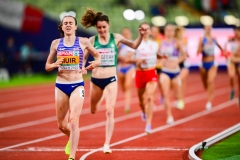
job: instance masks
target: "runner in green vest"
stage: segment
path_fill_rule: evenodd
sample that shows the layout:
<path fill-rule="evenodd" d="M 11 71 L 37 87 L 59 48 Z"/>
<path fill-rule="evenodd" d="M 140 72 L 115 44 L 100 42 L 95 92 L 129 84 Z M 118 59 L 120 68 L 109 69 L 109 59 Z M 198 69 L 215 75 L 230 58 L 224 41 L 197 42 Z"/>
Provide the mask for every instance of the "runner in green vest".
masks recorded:
<path fill-rule="evenodd" d="M 90 41 L 95 48 L 97 49 L 101 56 L 101 61 L 100 66 L 93 70 L 92 73 L 90 88 L 90 95 L 91 113 L 94 114 L 101 102 L 101 98 L 105 98 L 106 102 L 106 114 L 107 118 L 106 125 L 106 135 L 105 142 L 103 148 L 103 153 L 110 153 L 112 152 L 109 146 L 113 131 L 114 127 L 114 107 L 116 103 L 118 88 L 117 80 L 116 75 L 117 55 L 118 51 L 117 46 L 121 43 L 126 45 L 134 49 L 138 48 L 142 40 L 144 33 L 150 28 L 143 27 L 139 28 L 139 35 L 135 41 L 130 41 L 126 39 L 118 33 L 109 33 L 109 29 L 110 25 L 108 16 L 100 12 L 96 12 L 92 10 L 87 9 L 84 14 L 81 21 L 82 25 L 86 28 L 92 27 L 96 27 L 98 35 L 91 37 Z M 85 66 L 87 57 L 86 55 L 83 62 Z"/>

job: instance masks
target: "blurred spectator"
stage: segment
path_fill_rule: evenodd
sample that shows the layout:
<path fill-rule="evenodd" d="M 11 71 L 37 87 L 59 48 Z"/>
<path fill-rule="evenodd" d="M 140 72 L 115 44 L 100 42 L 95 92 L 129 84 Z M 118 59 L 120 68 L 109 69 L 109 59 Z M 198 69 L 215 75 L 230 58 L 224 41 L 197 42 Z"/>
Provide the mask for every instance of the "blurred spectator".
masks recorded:
<path fill-rule="evenodd" d="M 178 0 L 163 0 L 163 4 L 168 5 L 176 5 Z"/>
<path fill-rule="evenodd" d="M 3 52 L 0 51 L 0 82 L 5 81 L 5 82 L 9 81 L 9 74 L 6 68 L 6 57 Z"/>
<path fill-rule="evenodd" d="M 7 44 L 4 52 L 4 56 L 6 61 L 6 66 L 5 66 L 7 69 L 10 76 L 11 78 L 12 76 L 14 71 L 15 61 L 16 63 L 15 59 L 17 52 L 15 45 L 14 39 L 13 37 L 9 37 L 7 40 Z"/>
<path fill-rule="evenodd" d="M 131 4 L 131 0 L 117 0 L 118 4 L 126 6 L 130 6 Z"/>
<path fill-rule="evenodd" d="M 153 16 L 161 15 L 164 16 L 166 15 L 166 6 L 165 6 L 162 4 L 154 4 L 150 6 L 150 11 Z"/>
<path fill-rule="evenodd" d="M 20 75 L 24 74 L 28 74 L 26 75 L 30 76 L 32 75 L 31 60 L 31 55 L 33 50 L 32 45 L 30 42 L 27 42 L 23 44 L 20 48 L 20 61 L 19 59 L 20 63 L 19 61 L 20 65 L 19 67 L 20 71 L 19 73 Z"/>

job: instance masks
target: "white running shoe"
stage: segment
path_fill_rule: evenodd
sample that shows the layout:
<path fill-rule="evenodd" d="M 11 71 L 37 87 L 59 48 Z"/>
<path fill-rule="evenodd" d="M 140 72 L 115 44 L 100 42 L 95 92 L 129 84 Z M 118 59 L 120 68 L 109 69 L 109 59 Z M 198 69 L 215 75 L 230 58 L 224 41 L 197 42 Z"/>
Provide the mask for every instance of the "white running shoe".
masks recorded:
<path fill-rule="evenodd" d="M 105 154 L 109 154 L 113 152 L 112 151 L 109 146 L 108 144 L 104 144 L 103 151 Z"/>
<path fill-rule="evenodd" d="M 206 107 L 205 105 L 206 109 L 207 110 L 211 110 L 212 106 L 212 103 L 211 102 L 207 102 Z"/>
<path fill-rule="evenodd" d="M 148 135 L 149 134 L 151 133 L 151 125 L 150 124 L 146 124 L 145 131 Z"/>
<path fill-rule="evenodd" d="M 169 116 L 167 119 L 166 124 L 171 124 L 175 121 L 174 120 L 173 116 Z"/>

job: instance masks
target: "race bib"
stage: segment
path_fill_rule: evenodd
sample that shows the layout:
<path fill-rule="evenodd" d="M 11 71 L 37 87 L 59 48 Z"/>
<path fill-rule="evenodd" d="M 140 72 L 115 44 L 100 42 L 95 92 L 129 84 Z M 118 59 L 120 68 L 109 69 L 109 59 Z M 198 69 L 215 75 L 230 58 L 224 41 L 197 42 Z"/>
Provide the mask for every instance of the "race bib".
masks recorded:
<path fill-rule="evenodd" d="M 214 54 L 214 45 L 210 44 L 206 44 L 203 49 L 204 52 L 208 55 L 213 56 Z"/>
<path fill-rule="evenodd" d="M 63 62 L 62 63 L 59 68 L 61 70 L 78 70 L 79 68 L 79 62 L 80 64 L 79 57 L 79 51 L 64 51 L 62 52 L 58 52 L 58 54 L 57 59 L 64 58 Z"/>
<path fill-rule="evenodd" d="M 236 51 L 238 47 L 238 44 L 233 42 L 232 44 L 231 42 L 231 51 L 232 53 Z"/>
<path fill-rule="evenodd" d="M 156 56 L 152 55 L 153 56 L 149 56 L 144 58 L 146 61 L 146 63 L 142 63 L 141 66 L 141 68 L 149 68 L 156 67 L 156 60 L 157 60 Z"/>
<path fill-rule="evenodd" d="M 116 65 L 115 62 L 115 57 L 116 53 L 114 49 L 115 48 L 104 48 L 100 49 L 97 49 L 101 56 L 101 61 L 100 66 L 112 66 Z"/>
<path fill-rule="evenodd" d="M 173 47 L 163 47 L 161 50 L 161 54 L 164 55 L 168 56 L 169 57 L 173 55 L 174 49 Z"/>

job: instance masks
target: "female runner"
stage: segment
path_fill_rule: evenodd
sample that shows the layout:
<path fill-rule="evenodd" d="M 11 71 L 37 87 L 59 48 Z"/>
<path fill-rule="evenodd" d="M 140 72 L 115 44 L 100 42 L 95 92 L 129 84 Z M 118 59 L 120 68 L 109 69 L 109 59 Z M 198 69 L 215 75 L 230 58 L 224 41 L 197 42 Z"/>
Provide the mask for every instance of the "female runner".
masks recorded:
<path fill-rule="evenodd" d="M 93 70 L 92 73 L 90 90 L 91 90 L 90 96 L 91 112 L 93 114 L 95 113 L 101 101 L 100 102 L 102 95 L 106 101 L 106 118 L 107 116 L 106 125 L 106 137 L 103 149 L 103 153 L 110 153 L 112 152 L 109 146 L 113 131 L 114 127 L 114 107 L 116 103 L 118 85 L 117 84 L 116 74 L 117 56 L 118 50 L 117 46 L 121 43 L 135 49 L 138 47 L 142 40 L 142 38 L 147 29 L 143 27 L 139 28 L 139 35 L 134 42 L 128 40 L 119 34 L 115 33 L 109 33 L 110 23 L 109 25 L 109 20 L 108 16 L 100 12 L 96 12 L 89 9 L 85 11 L 85 12 L 82 18 L 81 22 L 84 27 L 87 28 L 94 26 L 97 29 L 98 35 L 91 37 L 90 40 L 92 44 L 99 52 L 101 56 L 101 61 L 100 66 Z M 86 55 L 84 62 L 86 62 Z"/>
<path fill-rule="evenodd" d="M 186 54 L 183 50 L 181 43 L 177 40 L 176 40 L 174 36 L 175 34 L 175 26 L 170 24 L 165 27 L 164 33 L 165 37 L 160 46 L 160 55 L 163 59 L 163 63 L 162 70 L 159 81 L 160 81 L 163 93 L 164 99 L 164 103 L 167 115 L 167 119 L 166 123 L 171 125 L 174 121 L 174 119 L 171 110 L 170 99 L 170 95 L 169 93 L 170 91 L 172 85 L 177 93 L 177 98 L 181 98 L 180 92 L 181 84 L 181 79 L 179 75 L 180 74 L 180 70 L 179 63 L 183 62 L 186 58 Z M 185 106 L 181 106 L 182 109 Z"/>
<path fill-rule="evenodd" d="M 82 75 L 85 69 L 89 70 L 96 68 L 100 63 L 100 56 L 97 50 L 93 47 L 88 39 L 80 37 L 76 37 L 75 32 L 77 28 L 77 23 L 76 18 L 68 15 L 66 15 L 62 20 L 58 28 L 61 34 L 62 38 L 54 40 L 51 45 L 50 53 L 47 59 L 45 67 L 47 71 L 51 71 L 55 68 L 58 68 L 58 74 L 56 79 L 55 96 L 55 103 L 57 119 L 59 129 L 70 138 L 67 144 L 65 149 L 65 153 L 69 155 L 69 160 L 74 160 L 79 140 L 79 119 L 81 112 L 84 100 L 84 84 Z M 94 56 L 96 60 L 91 62 L 89 66 L 84 69 L 83 64 L 84 50 L 88 50 Z M 55 56 L 57 56 L 57 60 L 55 63 L 54 60 Z M 71 111 L 68 117 L 68 111 Z"/>
<path fill-rule="evenodd" d="M 134 49 L 131 48 L 123 44 L 120 44 L 118 55 L 119 62 L 117 67 L 118 75 L 118 79 L 120 83 L 120 85 L 124 93 L 125 99 L 125 113 L 129 113 L 130 111 L 131 98 L 132 88 L 133 77 L 135 72 L 135 66 L 132 64 L 131 64 L 124 62 L 124 59 L 129 58 L 131 58 L 134 52 L 135 52 Z M 127 39 L 131 41 L 132 39 L 132 34 L 130 29 L 128 28 L 123 28 L 122 31 L 122 36 Z"/>
<path fill-rule="evenodd" d="M 216 39 L 213 38 L 211 34 L 212 27 L 210 26 L 205 26 L 204 28 L 205 32 L 204 37 L 200 39 L 197 53 L 198 55 L 202 53 L 202 63 L 200 66 L 200 72 L 202 80 L 205 90 L 207 90 L 207 102 L 205 107 L 208 111 L 209 110 L 212 108 L 212 102 L 214 95 L 214 80 L 216 76 L 217 72 L 217 62 L 214 61 L 215 46 L 217 45 L 220 50 L 223 51 L 223 50 L 219 44 L 217 43 Z"/>
<path fill-rule="evenodd" d="M 164 39 L 163 35 L 160 33 L 160 29 L 156 26 L 152 26 L 151 29 L 151 39 L 156 42 L 159 44 L 157 45 L 160 45 L 162 40 Z M 158 77 L 159 78 L 160 76 L 162 64 L 162 59 L 158 58 L 160 59 L 157 59 L 156 65 L 156 69 Z M 164 98 L 162 92 L 161 86 L 159 83 L 158 87 L 161 95 L 159 99 L 159 103 L 162 104 L 164 100 Z"/>
<path fill-rule="evenodd" d="M 180 70 L 181 86 L 181 93 L 180 91 L 181 96 L 181 100 L 176 103 L 175 106 L 175 107 L 179 109 L 183 109 L 184 105 L 183 106 L 184 100 L 183 102 L 184 98 L 186 89 L 186 79 L 189 73 L 189 68 L 187 67 L 189 67 L 186 60 L 185 60 L 179 64 L 180 68 L 181 72 Z M 184 52 L 187 54 L 187 41 L 185 37 L 184 39 L 184 30 L 186 30 L 182 27 L 177 27 L 175 31 L 175 37 L 182 46 Z M 178 98 L 177 95 L 176 97 Z M 176 92 L 175 93 L 176 95 Z"/>
<path fill-rule="evenodd" d="M 235 95 L 234 84 L 234 79 L 237 72 L 237 69 L 235 63 L 234 64 L 231 60 L 231 55 L 233 55 L 236 51 L 240 42 L 240 29 L 239 27 L 235 27 L 237 28 L 234 28 L 234 37 L 231 37 L 228 41 L 225 46 L 225 56 L 227 59 L 227 65 L 228 73 L 230 80 L 230 85 L 231 89 L 229 98 L 230 98 L 231 101 L 233 99 Z M 230 52 L 230 56 L 228 59 L 228 54 L 226 53 L 229 48 Z"/>
<path fill-rule="evenodd" d="M 240 108 L 240 41 L 237 41 L 237 50 L 231 54 L 230 60 L 232 64 L 233 63 L 234 64 L 236 73 L 238 80 L 238 93 L 239 91 L 238 96 L 238 105 Z M 240 28 L 237 28 L 238 35 L 239 37 L 240 29 Z"/>
<path fill-rule="evenodd" d="M 153 115 L 154 101 L 154 95 L 157 85 L 157 76 L 156 69 L 157 53 L 159 49 L 159 45 L 158 43 L 151 40 L 150 39 L 150 30 L 147 30 L 147 31 L 144 35 L 142 43 L 140 45 L 136 50 L 135 55 L 136 59 L 128 59 L 127 62 L 129 62 L 136 63 L 136 67 L 135 82 L 138 94 L 141 110 L 142 108 L 142 120 L 147 122 L 146 123 L 145 132 L 149 134 L 150 132 L 151 134 L 151 124 Z M 147 23 L 143 23 L 139 26 L 145 28 L 150 28 L 150 25 Z"/>

